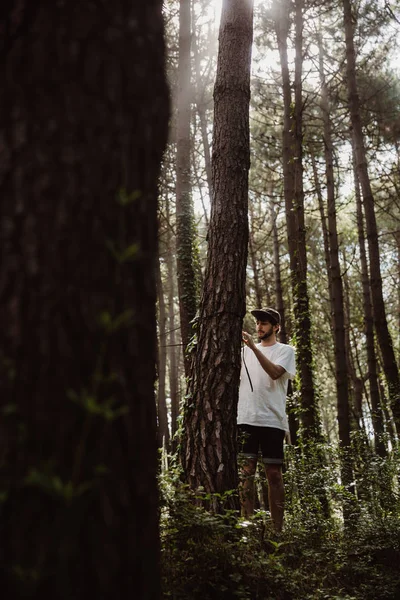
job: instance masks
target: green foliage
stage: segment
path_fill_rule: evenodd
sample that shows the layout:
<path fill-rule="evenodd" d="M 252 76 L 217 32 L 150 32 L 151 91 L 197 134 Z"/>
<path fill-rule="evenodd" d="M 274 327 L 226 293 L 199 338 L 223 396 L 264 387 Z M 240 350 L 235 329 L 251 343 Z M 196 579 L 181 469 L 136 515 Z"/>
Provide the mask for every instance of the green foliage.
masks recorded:
<path fill-rule="evenodd" d="M 134 313 L 132 310 L 125 310 L 120 314 L 114 317 L 107 311 L 102 312 L 99 317 L 99 322 L 108 335 L 112 334 L 116 332 L 125 327 L 128 327 L 132 324 Z"/>
<path fill-rule="evenodd" d="M 40 489 L 49 495 L 61 498 L 68 504 L 75 498 L 80 496 L 93 487 L 92 481 L 88 481 L 78 485 L 74 485 L 72 481 L 63 481 L 60 476 L 33 468 L 26 476 L 24 482 L 25 486 L 32 486 Z"/>
<path fill-rule="evenodd" d="M 285 473 L 286 501 L 286 517 L 284 531 L 279 536 L 272 531 L 268 512 L 259 511 L 249 520 L 244 520 L 231 510 L 215 516 L 199 506 L 195 495 L 181 482 L 179 470 L 175 468 L 162 474 L 160 479 L 161 501 L 161 528 L 163 597 L 181 600 L 240 598 L 251 600 L 395 600 L 400 597 L 400 578 L 398 572 L 400 561 L 400 499 L 395 492 L 398 481 L 392 477 L 390 490 L 380 489 L 378 495 L 379 482 L 376 477 L 371 480 L 378 498 L 371 504 L 367 495 L 351 494 L 356 517 L 352 527 L 344 527 L 340 509 L 343 499 L 349 492 L 337 480 L 340 471 L 338 453 L 332 447 L 325 447 L 326 466 L 320 473 L 293 447 L 289 452 Z M 393 506 L 390 513 L 384 508 L 378 512 L 376 504 L 388 492 Z M 319 501 L 322 488 L 329 499 L 331 511 L 329 519 Z M 392 457 L 390 467 L 380 459 L 379 471 L 396 474 Z M 371 464 L 371 475 L 378 467 Z M 368 477 L 366 461 L 364 477 Z M 380 481 L 386 487 L 388 479 Z M 318 461 L 321 449 L 316 452 Z"/>
<path fill-rule="evenodd" d="M 107 398 L 100 403 L 96 398 L 85 390 L 82 390 L 80 395 L 70 389 L 67 393 L 70 400 L 71 400 L 83 408 L 89 415 L 96 416 L 100 416 L 110 422 L 129 412 L 128 406 L 116 407 L 117 400 L 113 397 Z"/>
<path fill-rule="evenodd" d="M 136 242 L 122 249 L 117 248 L 116 244 L 112 240 L 107 240 L 106 245 L 111 254 L 116 261 L 121 264 L 135 260 L 139 251 L 139 246 Z"/>
<path fill-rule="evenodd" d="M 133 203 L 137 200 L 141 198 L 143 194 L 140 190 L 135 190 L 130 193 L 129 194 L 125 188 L 120 188 L 118 191 L 116 200 L 119 205 L 123 207 L 128 206 Z"/>

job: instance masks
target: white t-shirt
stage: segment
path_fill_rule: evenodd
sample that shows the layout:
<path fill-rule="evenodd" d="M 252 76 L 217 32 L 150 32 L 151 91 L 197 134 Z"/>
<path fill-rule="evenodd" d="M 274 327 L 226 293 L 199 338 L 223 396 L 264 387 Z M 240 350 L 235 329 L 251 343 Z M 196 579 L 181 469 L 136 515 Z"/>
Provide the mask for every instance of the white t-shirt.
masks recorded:
<path fill-rule="evenodd" d="M 257 348 L 273 363 L 281 366 L 285 369 L 285 373 L 275 381 L 265 372 L 253 351 L 246 346 L 242 350 L 242 363 L 239 393 L 238 412 L 237 423 L 257 426 L 272 427 L 288 431 L 288 420 L 286 414 L 286 400 L 288 380 L 294 378 L 296 370 L 294 347 L 277 342 L 271 346 L 263 346 L 257 343 Z M 252 391 L 248 375 L 246 371 L 245 363 L 253 385 Z"/>

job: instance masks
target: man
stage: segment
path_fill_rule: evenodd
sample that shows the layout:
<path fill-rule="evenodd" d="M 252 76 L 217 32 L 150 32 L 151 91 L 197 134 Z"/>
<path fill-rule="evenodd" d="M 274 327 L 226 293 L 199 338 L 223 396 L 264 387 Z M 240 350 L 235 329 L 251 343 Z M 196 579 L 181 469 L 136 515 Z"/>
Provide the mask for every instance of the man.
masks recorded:
<path fill-rule="evenodd" d="M 286 409 L 286 399 L 288 380 L 295 377 L 295 355 L 293 347 L 278 342 L 276 336 L 280 327 L 280 313 L 272 308 L 266 308 L 250 311 L 256 320 L 256 330 L 260 344 L 255 344 L 250 334 L 243 330 L 242 337 L 244 342 L 238 408 L 239 453 L 244 461 L 241 494 L 242 516 L 249 517 L 254 513 L 254 477 L 256 470 L 259 449 L 261 449 L 263 463 L 268 483 L 269 495 L 269 506 L 275 531 L 280 532 L 282 528 L 284 509 L 284 487 L 282 475 L 284 433 L 289 431 Z"/>

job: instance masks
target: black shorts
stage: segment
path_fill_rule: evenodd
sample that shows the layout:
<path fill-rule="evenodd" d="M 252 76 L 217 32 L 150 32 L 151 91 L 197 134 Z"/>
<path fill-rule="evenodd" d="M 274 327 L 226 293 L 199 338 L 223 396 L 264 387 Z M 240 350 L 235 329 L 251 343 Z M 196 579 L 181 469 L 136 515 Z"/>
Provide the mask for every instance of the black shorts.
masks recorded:
<path fill-rule="evenodd" d="M 262 462 L 266 464 L 283 464 L 284 454 L 283 444 L 285 435 L 285 431 L 281 429 L 269 427 L 262 427 L 243 424 L 238 425 L 238 445 L 239 455 L 248 458 L 257 458 L 260 448 L 262 455 Z"/>

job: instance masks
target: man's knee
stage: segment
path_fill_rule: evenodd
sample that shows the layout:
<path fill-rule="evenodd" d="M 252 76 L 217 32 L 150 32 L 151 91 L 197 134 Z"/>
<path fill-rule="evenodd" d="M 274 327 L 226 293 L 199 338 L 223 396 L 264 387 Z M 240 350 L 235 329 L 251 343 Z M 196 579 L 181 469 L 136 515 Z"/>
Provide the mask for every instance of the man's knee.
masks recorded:
<path fill-rule="evenodd" d="M 269 485 L 276 486 L 280 485 L 281 484 L 283 480 L 282 475 L 282 469 L 281 465 L 272 464 L 265 464 L 265 470 Z"/>
<path fill-rule="evenodd" d="M 243 476 L 247 477 L 251 477 L 255 475 L 257 463 L 257 458 L 243 457 L 243 461 L 241 465 L 241 469 Z"/>

